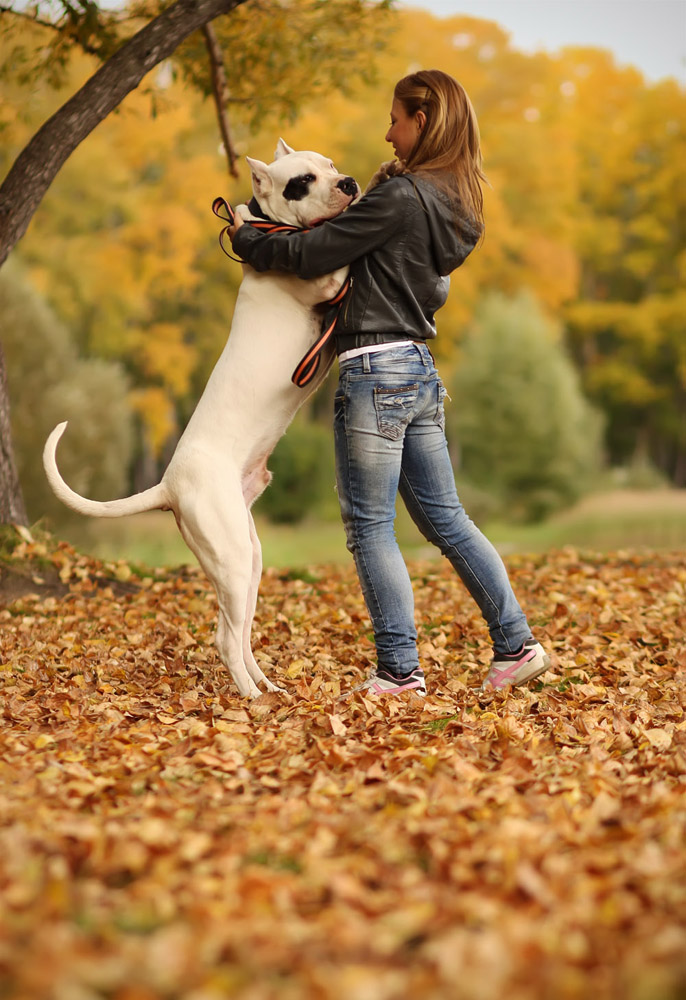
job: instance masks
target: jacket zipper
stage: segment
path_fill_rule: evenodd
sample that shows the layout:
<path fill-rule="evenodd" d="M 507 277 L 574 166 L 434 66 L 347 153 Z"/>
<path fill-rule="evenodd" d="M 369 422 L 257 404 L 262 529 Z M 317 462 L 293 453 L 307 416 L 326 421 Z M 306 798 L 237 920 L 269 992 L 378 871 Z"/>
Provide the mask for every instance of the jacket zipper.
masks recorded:
<path fill-rule="evenodd" d="M 346 302 L 343 317 L 344 322 L 346 322 L 348 317 L 348 313 L 350 302 L 352 295 L 353 285 L 354 279 L 350 276 L 350 283 L 348 292 L 346 298 Z"/>

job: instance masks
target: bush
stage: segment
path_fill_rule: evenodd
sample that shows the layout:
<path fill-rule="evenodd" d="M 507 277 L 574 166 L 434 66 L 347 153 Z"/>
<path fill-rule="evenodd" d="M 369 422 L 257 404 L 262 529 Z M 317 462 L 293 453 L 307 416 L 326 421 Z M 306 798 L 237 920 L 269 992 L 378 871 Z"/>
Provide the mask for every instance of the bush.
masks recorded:
<path fill-rule="evenodd" d="M 582 394 L 577 374 L 562 345 L 558 327 L 547 319 L 531 294 L 523 293 L 511 300 L 495 293 L 485 298 L 463 343 L 460 366 L 452 386 L 453 406 L 447 408 L 450 435 L 459 450 L 461 470 L 472 485 L 493 495 L 508 519 L 534 521 L 576 501 L 592 483 L 601 463 L 602 419 Z"/>
<path fill-rule="evenodd" d="M 46 437 L 57 423 L 68 419 L 69 425 L 58 453 L 60 469 L 66 481 L 78 492 L 96 499 L 110 499 L 126 491 L 127 475 L 132 446 L 132 421 L 127 399 L 128 389 L 127 380 L 120 365 L 96 359 L 80 359 L 67 331 L 55 317 L 45 302 L 10 263 L 0 272 L 0 333 L 6 357 L 15 457 L 29 517 L 33 521 L 47 515 L 57 525 L 67 524 L 76 517 L 55 498 L 47 483 L 42 464 L 42 452 Z"/>
<path fill-rule="evenodd" d="M 328 428 L 297 418 L 278 443 L 268 463 L 273 475 L 272 483 L 256 503 L 256 510 L 277 523 L 297 523 L 320 504 L 327 490 L 332 490 L 335 479 L 333 464 L 333 442 L 332 431 Z"/>
<path fill-rule="evenodd" d="M 630 463 L 625 466 L 613 468 L 610 473 L 609 480 L 611 488 L 616 488 L 640 490 L 656 490 L 670 488 L 672 484 L 667 475 L 651 463 L 645 455 L 637 455 Z"/>

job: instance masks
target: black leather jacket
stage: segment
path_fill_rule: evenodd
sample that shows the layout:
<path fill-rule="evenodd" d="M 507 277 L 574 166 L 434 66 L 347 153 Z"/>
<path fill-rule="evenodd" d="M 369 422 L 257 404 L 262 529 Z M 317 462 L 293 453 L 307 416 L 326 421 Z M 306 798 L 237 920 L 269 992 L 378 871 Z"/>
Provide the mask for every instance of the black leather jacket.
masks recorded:
<path fill-rule="evenodd" d="M 479 239 L 480 230 L 457 213 L 448 195 L 424 178 L 409 173 L 383 181 L 341 215 L 307 232 L 288 234 L 265 234 L 246 224 L 239 229 L 233 243 L 234 250 L 257 271 L 284 270 L 311 279 L 349 264 L 352 286 L 343 305 L 336 326 L 337 353 L 356 347 L 405 339 L 433 339 L 436 335 L 434 313 L 445 303 L 449 286 L 449 273 L 462 264 Z"/>

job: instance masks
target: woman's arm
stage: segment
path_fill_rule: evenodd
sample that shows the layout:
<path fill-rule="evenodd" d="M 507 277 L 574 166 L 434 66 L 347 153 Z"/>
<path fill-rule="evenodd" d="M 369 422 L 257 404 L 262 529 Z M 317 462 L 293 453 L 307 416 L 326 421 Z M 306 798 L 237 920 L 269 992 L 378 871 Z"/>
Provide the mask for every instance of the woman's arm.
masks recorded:
<path fill-rule="evenodd" d="M 406 183 L 390 180 L 378 186 L 339 216 L 307 231 L 289 234 L 270 234 L 261 232 L 247 223 L 236 228 L 232 237 L 234 249 L 241 258 L 258 271 L 279 270 L 295 273 L 303 278 L 319 277 L 348 264 L 384 244 L 397 229 L 409 225 L 408 215 L 412 214 L 418 204 L 414 198 L 407 196 Z"/>

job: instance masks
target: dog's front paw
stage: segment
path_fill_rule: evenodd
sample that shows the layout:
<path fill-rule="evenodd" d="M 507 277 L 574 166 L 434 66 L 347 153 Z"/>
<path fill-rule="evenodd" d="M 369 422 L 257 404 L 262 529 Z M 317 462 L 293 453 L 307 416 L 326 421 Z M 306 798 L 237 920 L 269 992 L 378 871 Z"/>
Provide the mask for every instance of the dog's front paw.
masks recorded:
<path fill-rule="evenodd" d="M 239 204 L 235 209 L 235 214 L 239 216 L 244 221 L 248 221 L 253 218 L 252 214 L 246 204 Z"/>
<path fill-rule="evenodd" d="M 368 183 L 364 193 L 366 194 L 380 183 L 386 180 L 390 177 L 397 176 L 405 172 L 405 166 L 404 161 L 398 160 L 391 160 L 381 164 Z"/>

